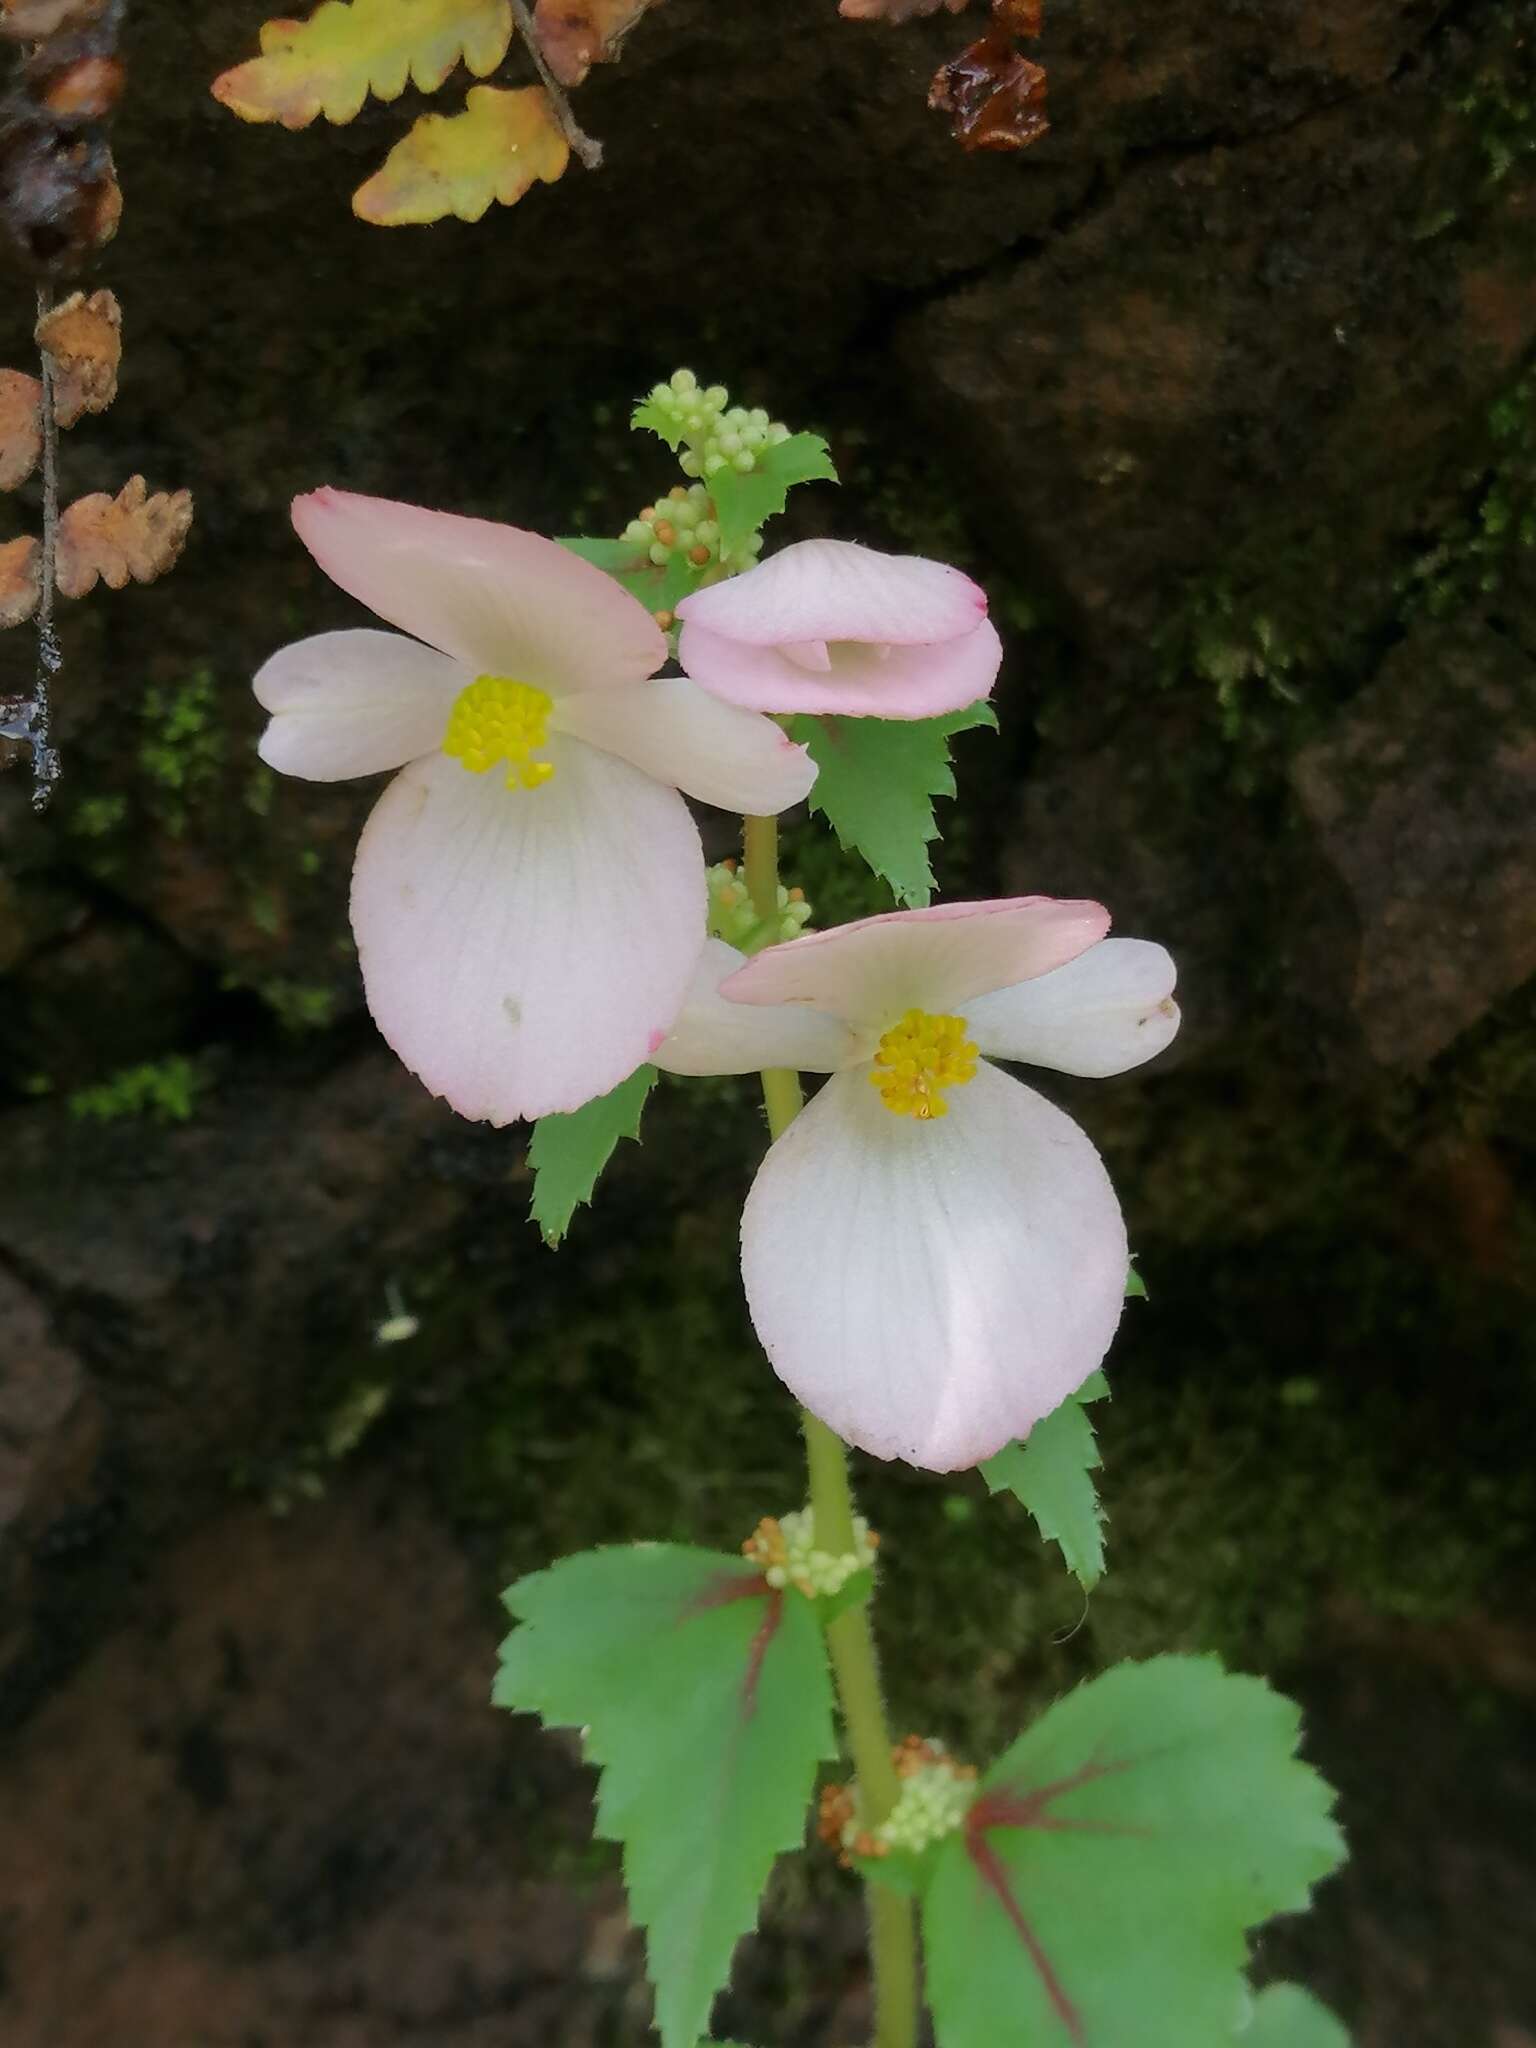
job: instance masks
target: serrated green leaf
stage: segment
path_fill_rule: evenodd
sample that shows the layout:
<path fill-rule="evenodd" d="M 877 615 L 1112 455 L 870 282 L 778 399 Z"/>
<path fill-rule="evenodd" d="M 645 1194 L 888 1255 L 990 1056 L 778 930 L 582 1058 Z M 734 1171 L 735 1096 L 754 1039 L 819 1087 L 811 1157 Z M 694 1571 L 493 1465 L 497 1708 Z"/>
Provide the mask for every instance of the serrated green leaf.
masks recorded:
<path fill-rule="evenodd" d="M 590 1101 L 574 1112 L 548 1115 L 535 1121 L 527 1155 L 535 1177 L 530 1214 L 548 1245 L 556 1246 L 567 1232 L 576 1208 L 590 1201 L 598 1179 L 620 1139 L 637 1140 L 645 1104 L 658 1072 L 647 1064 L 608 1094 Z"/>
<path fill-rule="evenodd" d="M 1332 2012 L 1301 1987 L 1293 1984 L 1274 1984 L 1257 1995 L 1250 2023 L 1238 2034 L 1233 2048 L 1351 2048 L 1348 2033 Z"/>
<path fill-rule="evenodd" d="M 742 1559 L 683 1546 L 649 1544 L 583 1553 L 516 1583 L 504 1597 L 520 1625 L 504 1643 L 493 1697 L 500 1706 L 537 1713 L 547 1724 L 581 1727 L 588 1758 L 602 1768 L 596 1815 L 597 1834 L 622 1843 L 631 1914 L 647 1931 L 648 1962 L 663 2048 L 696 2048 L 740 1935 L 749 1930 L 776 1854 L 801 1843 L 817 1765 L 835 1753 L 830 1682 L 822 1633 L 810 1603 L 794 1591 L 771 1592 L 758 1568 Z"/>
<path fill-rule="evenodd" d="M 784 510 L 789 490 L 796 484 L 813 480 L 837 481 L 837 474 L 824 439 L 811 433 L 798 433 L 756 452 L 755 468 L 745 474 L 727 467 L 704 479 L 714 502 L 724 548 L 732 552 L 772 516 Z"/>
<path fill-rule="evenodd" d="M 632 410 L 630 424 L 632 430 L 646 430 L 658 435 L 674 452 L 682 445 L 687 435 L 680 416 L 664 412 L 648 399 L 637 404 Z"/>
<path fill-rule="evenodd" d="M 666 565 L 653 564 L 645 553 L 625 541 L 579 537 L 561 537 L 559 544 L 606 572 L 650 611 L 674 610 L 683 597 L 699 586 L 703 572 L 688 561 L 685 553 L 675 549 Z"/>
<path fill-rule="evenodd" d="M 1126 1299 L 1138 1298 L 1143 1299 L 1149 1298 L 1145 1281 L 1133 1264 L 1129 1271 L 1124 1291 Z"/>
<path fill-rule="evenodd" d="M 948 1839 L 923 1905 L 927 1982 L 940 2048 L 997 2048 L 999 2013 L 1031 2048 L 1175 2048 L 1232 2039 L 1242 2005 L 1246 1929 L 1280 1912 L 1297 1910 L 1344 1855 L 1327 1784 L 1296 1756 L 1299 1710 L 1256 1678 L 1226 1673 L 1215 1658 L 1167 1656 L 1114 1668 L 1056 1703 L 986 1774 L 966 1826 Z"/>
<path fill-rule="evenodd" d="M 799 714 L 788 722 L 792 738 L 808 746 L 819 772 L 809 798 L 810 807 L 826 816 L 845 851 L 856 851 L 905 906 L 925 907 L 935 886 L 927 849 L 938 833 L 932 799 L 956 795 L 948 743 L 955 734 L 977 727 L 996 728 L 996 716 L 987 702 L 927 720 L 898 721 Z"/>
<path fill-rule="evenodd" d="M 1104 1373 L 1096 1372 L 1077 1392 L 1034 1426 L 1026 1440 L 1006 1447 L 979 1467 L 991 1493 L 1013 1493 L 1034 1518 L 1043 1538 L 1057 1542 L 1067 1567 L 1087 1592 L 1092 1590 L 1104 1573 L 1104 1515 L 1091 1474 L 1102 1464 L 1084 1403 L 1109 1396 Z"/>

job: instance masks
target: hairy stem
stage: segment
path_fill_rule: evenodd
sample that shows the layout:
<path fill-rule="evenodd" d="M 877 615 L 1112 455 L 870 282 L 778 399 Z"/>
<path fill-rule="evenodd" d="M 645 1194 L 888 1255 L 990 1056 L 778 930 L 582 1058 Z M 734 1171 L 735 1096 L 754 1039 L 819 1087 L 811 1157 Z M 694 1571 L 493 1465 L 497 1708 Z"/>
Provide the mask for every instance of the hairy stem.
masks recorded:
<path fill-rule="evenodd" d="M 865 1824 L 876 1827 L 890 1812 L 900 1792 L 882 1694 L 869 1604 L 865 1602 L 838 1615 L 826 1632 L 842 1715 L 856 1774 Z M 877 1883 L 866 1885 L 875 2009 L 874 2048 L 916 2048 L 918 2013 L 915 1927 L 911 1901 Z M 801 1411 L 817 1546 L 837 1554 L 854 1548 L 853 1501 L 846 1448 L 834 1432 L 807 1411 Z M 744 834 L 746 880 L 755 911 L 763 920 L 777 915 L 777 820 L 747 817 Z M 799 1113 L 803 1100 L 798 1073 L 770 1069 L 761 1076 L 770 1134 L 776 1140 Z"/>

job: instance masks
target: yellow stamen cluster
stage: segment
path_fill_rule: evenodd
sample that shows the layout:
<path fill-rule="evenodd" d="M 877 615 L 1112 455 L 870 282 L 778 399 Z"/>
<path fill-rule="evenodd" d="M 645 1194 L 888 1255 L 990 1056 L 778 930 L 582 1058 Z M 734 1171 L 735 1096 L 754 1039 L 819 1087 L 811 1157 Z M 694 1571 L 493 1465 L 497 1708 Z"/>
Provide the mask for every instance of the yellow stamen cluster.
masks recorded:
<path fill-rule="evenodd" d="M 442 749 L 471 772 L 484 773 L 503 759 L 510 765 L 505 787 L 533 790 L 549 780 L 555 772 L 553 763 L 533 757 L 546 743 L 546 728 L 553 701 L 544 690 L 503 676 L 482 675 L 460 692 L 454 703 Z"/>
<path fill-rule="evenodd" d="M 977 1070 L 978 1048 L 966 1038 L 965 1019 L 911 1009 L 879 1039 L 870 1080 L 879 1090 L 885 1106 L 894 1113 L 927 1121 L 948 1114 L 944 1090 L 970 1082 Z"/>

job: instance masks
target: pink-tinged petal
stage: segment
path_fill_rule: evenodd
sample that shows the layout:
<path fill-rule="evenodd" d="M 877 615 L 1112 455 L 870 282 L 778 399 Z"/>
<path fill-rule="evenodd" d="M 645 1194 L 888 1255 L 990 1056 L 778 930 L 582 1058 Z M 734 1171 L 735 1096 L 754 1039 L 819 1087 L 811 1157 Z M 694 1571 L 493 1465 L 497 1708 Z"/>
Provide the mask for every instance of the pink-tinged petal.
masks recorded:
<path fill-rule="evenodd" d="M 816 538 L 787 546 L 743 575 L 707 587 L 683 599 L 676 609 L 683 620 L 738 641 L 764 646 L 788 642 L 853 640 L 892 644 L 933 643 L 970 633 L 987 615 L 986 593 L 960 570 L 924 558 L 893 556 L 850 542 Z"/>
<path fill-rule="evenodd" d="M 983 1063 L 972 1081 L 951 1091 L 946 1117 L 926 1123 L 888 1112 L 862 1066 L 836 1075 L 770 1150 L 747 1199 L 742 1228 L 743 1274 L 752 1320 L 771 1363 L 794 1395 L 841 1436 L 871 1454 L 942 1472 L 972 1466 L 1026 1432 L 1099 1366 L 1120 1318 L 1127 1261 L 1126 1233 L 1113 1190 L 1092 1143 L 1070 1119 L 1014 1079 Z"/>
<path fill-rule="evenodd" d="M 805 661 L 806 641 L 768 647 L 736 639 L 692 621 L 684 625 L 679 642 L 679 661 L 700 686 L 728 702 L 762 711 L 818 713 L 906 720 L 932 717 L 973 704 L 990 693 L 1001 665 L 1002 645 L 994 627 L 985 618 L 963 635 L 929 644 L 880 646 L 861 642 L 830 642 L 824 671 Z"/>
<path fill-rule="evenodd" d="M 1163 947 L 1143 940 L 1109 938 L 1053 972 L 977 998 L 966 1012 L 969 1033 L 983 1054 L 1037 1065 L 1078 1076 L 1104 1077 L 1135 1068 L 1165 1048 L 1177 1032 L 1180 1014 L 1172 998 L 1176 977 L 1175 963 Z"/>
<path fill-rule="evenodd" d="M 730 1001 L 759 1004 L 802 1003 L 838 1016 L 855 1028 L 879 1032 L 911 1006 L 936 1014 L 967 1014 L 966 1005 L 980 995 L 1057 969 L 1102 939 L 1110 922 L 1108 912 L 1095 902 L 1025 897 L 888 913 L 769 948 L 729 979 L 722 991 Z"/>
<path fill-rule="evenodd" d="M 653 673 L 666 656 L 666 643 L 650 614 L 609 576 L 549 539 L 510 526 L 326 488 L 295 499 L 292 514 L 295 531 L 330 579 L 384 619 L 480 672 L 504 675 L 558 695 L 568 691 L 638 682 Z"/>
<path fill-rule="evenodd" d="M 498 1124 L 574 1108 L 614 1087 L 644 1061 L 680 1011 L 698 955 L 707 899 L 697 831 L 680 797 L 627 764 L 572 739 L 553 735 L 546 750 L 557 772 L 535 791 L 507 790 L 502 773 L 473 774 L 440 754 L 406 768 L 385 790 L 359 842 L 352 892 L 352 919 L 370 1009 L 384 1037 L 407 1066 L 462 1115 Z"/>
<path fill-rule="evenodd" d="M 469 679 L 462 665 L 414 640 L 381 631 L 357 630 L 325 633 L 279 649 L 259 670 L 252 685 L 259 703 L 273 715 L 257 747 L 262 761 L 279 772 L 317 781 L 337 780 L 397 768 L 440 747 L 455 697 Z"/>
<path fill-rule="evenodd" d="M 556 726 L 616 755 L 663 782 L 722 809 L 772 815 L 805 798 L 818 772 L 805 747 L 792 741 L 769 719 L 712 697 L 683 676 L 615 690 L 586 691 L 559 701 L 553 718 Z"/>
<path fill-rule="evenodd" d="M 727 1002 L 718 992 L 721 981 L 742 966 L 746 956 L 718 938 L 707 940 L 681 1013 L 673 1030 L 650 1056 L 656 1065 L 669 1072 L 691 1076 L 740 1074 L 773 1067 L 830 1073 L 853 1056 L 849 1032 L 838 1020 L 819 1012 L 785 1006 L 766 1008 Z"/>

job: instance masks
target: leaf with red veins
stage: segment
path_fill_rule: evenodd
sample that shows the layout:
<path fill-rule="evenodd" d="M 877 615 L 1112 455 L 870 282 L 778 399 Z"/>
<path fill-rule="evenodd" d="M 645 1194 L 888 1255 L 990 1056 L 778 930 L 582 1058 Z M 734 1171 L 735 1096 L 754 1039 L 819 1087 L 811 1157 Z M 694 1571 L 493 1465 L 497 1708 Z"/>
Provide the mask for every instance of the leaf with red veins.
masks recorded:
<path fill-rule="evenodd" d="M 1298 1710 L 1258 1680 L 1228 1673 L 1212 1658 L 1165 1657 L 1116 1667 L 1057 1703 L 986 1774 L 964 1828 L 947 1840 L 924 1896 L 924 1933 L 929 1993 L 942 2048 L 995 2048 L 998 2012 L 1035 2048 L 1182 2048 L 1229 2039 L 1243 2009 L 1246 1930 L 1275 1913 L 1303 1908 L 1311 1887 L 1342 1860 L 1328 1786 L 1295 1756 Z"/>
<path fill-rule="evenodd" d="M 777 1852 L 800 1845 L 818 1762 L 835 1752 L 825 1643 L 815 1611 L 803 1595 L 769 1589 L 760 1565 L 684 1546 L 649 1544 L 583 1553 L 516 1583 L 505 1598 L 519 1625 L 506 1641 L 493 1697 L 501 1705 L 538 1714 L 547 1724 L 580 1727 L 589 1760 L 601 1766 L 596 1832 L 621 1844 L 632 1916 L 644 1926 L 662 2048 L 696 2048 L 739 1936 L 750 1928 Z"/>
<path fill-rule="evenodd" d="M 1045 111 L 1047 82 L 1045 70 L 1021 55 L 1008 31 L 994 27 L 934 75 L 929 94 L 929 107 L 950 114 L 955 137 L 966 150 L 1024 148 L 1048 132 L 1049 122 Z"/>

